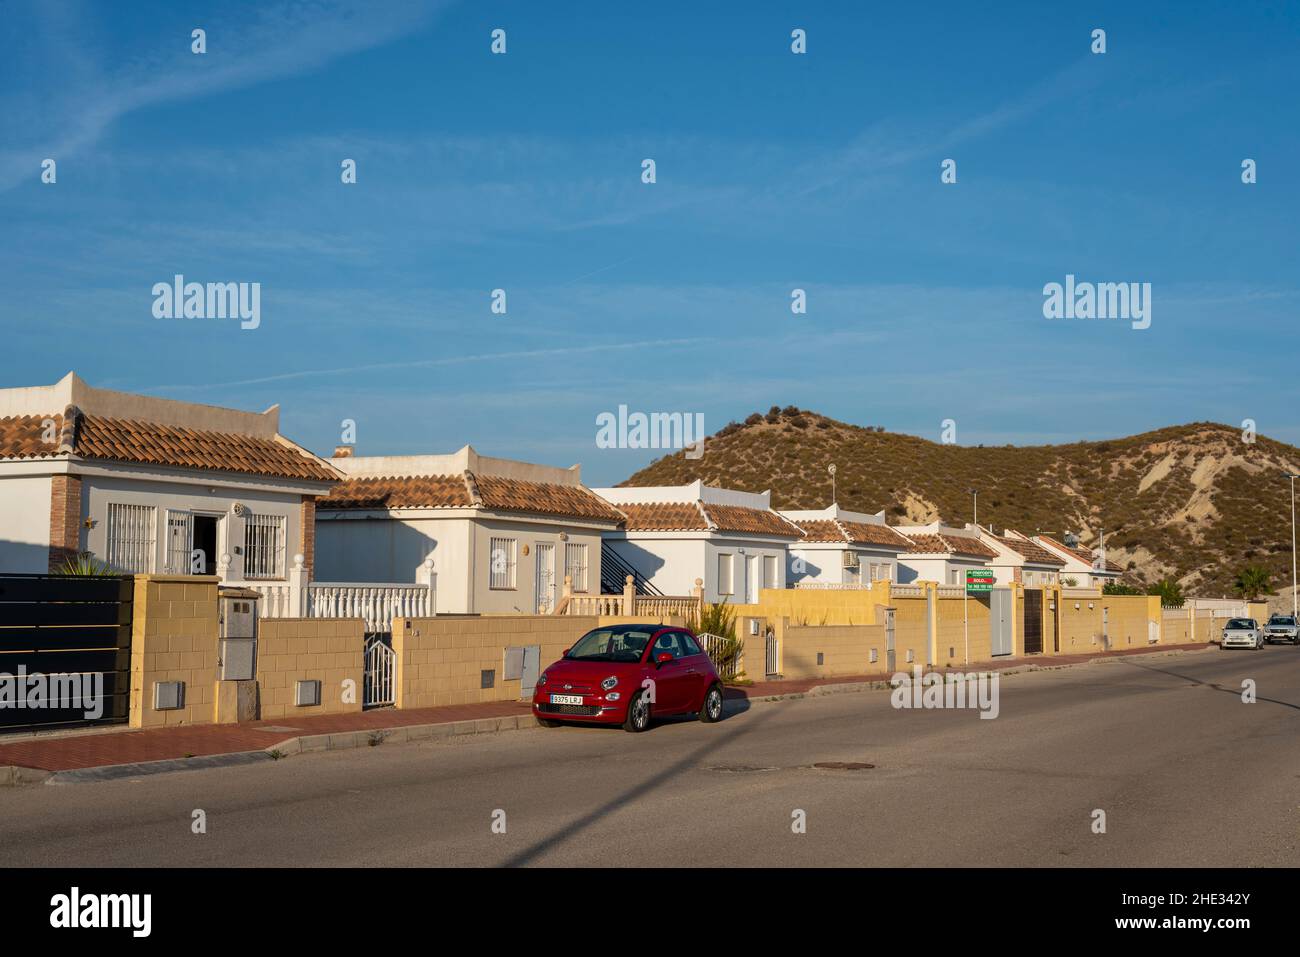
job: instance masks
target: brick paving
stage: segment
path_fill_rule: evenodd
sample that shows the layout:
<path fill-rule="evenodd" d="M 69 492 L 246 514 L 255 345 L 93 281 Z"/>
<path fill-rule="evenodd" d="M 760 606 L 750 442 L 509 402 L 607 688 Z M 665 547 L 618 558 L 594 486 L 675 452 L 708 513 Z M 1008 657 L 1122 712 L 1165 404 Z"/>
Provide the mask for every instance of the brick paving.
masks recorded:
<path fill-rule="evenodd" d="M 56 771 L 267 749 L 282 741 L 301 736 L 452 722 L 471 719 L 512 716 L 530 712 L 529 702 L 492 702 L 409 710 L 384 709 L 352 714 L 324 715 L 232 725 L 204 725 L 135 730 L 130 729 L 25 737 L 0 745 L 0 767 L 10 765 Z M 770 695 L 804 693 L 818 686 L 888 680 L 889 672 L 871 674 L 807 679 L 767 681 L 726 689 L 727 699 L 746 700 Z M 1204 643 L 1133 648 L 1093 654 L 1034 656 L 972 664 L 972 670 L 1005 670 L 1025 667 L 1075 664 L 1094 659 L 1207 647 Z"/>

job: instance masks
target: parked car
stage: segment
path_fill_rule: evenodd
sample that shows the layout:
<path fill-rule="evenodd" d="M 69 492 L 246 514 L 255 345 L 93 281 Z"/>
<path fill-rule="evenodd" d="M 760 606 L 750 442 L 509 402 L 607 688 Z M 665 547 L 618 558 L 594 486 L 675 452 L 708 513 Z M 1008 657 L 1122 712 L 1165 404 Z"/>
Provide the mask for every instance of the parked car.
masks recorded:
<path fill-rule="evenodd" d="M 701 722 L 712 723 L 721 719 L 723 699 L 722 684 L 712 663 L 694 635 L 686 629 L 652 624 L 626 624 L 601 627 L 587 633 L 537 678 L 532 709 L 540 725 L 550 728 L 567 721 L 602 724 L 621 724 L 626 731 L 640 732 L 649 727 L 652 716 L 698 713 Z"/>
<path fill-rule="evenodd" d="M 1244 618 L 1229 619 L 1222 632 L 1221 648 L 1226 649 L 1232 647 L 1245 647 L 1258 650 L 1264 647 L 1264 632 L 1254 619 Z"/>
<path fill-rule="evenodd" d="M 1300 628 L 1295 617 L 1281 614 L 1275 614 L 1270 617 L 1265 627 L 1264 637 L 1266 642 L 1286 641 L 1292 644 L 1300 643 Z"/>

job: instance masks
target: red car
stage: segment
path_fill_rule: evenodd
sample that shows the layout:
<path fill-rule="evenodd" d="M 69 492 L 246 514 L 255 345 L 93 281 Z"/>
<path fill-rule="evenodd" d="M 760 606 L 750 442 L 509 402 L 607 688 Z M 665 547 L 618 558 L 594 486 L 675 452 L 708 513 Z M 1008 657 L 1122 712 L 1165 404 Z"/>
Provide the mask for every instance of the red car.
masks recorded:
<path fill-rule="evenodd" d="M 698 713 L 701 722 L 717 722 L 722 715 L 723 687 L 713 665 L 693 634 L 684 628 L 650 624 L 621 624 L 598 628 L 586 634 L 538 677 L 532 707 L 540 725 L 551 728 L 565 721 L 621 725 L 629 732 L 642 732 L 648 727 L 652 716 Z"/>

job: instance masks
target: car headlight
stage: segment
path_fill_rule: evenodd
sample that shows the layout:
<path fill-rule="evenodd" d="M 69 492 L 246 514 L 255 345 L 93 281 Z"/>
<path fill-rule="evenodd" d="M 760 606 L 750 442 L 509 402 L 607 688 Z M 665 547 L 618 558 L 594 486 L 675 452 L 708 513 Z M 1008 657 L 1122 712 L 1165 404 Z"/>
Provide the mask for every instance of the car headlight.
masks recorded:
<path fill-rule="evenodd" d="M 536 686 L 544 686 L 547 682 L 547 674 L 544 672 L 537 677 Z"/>
<path fill-rule="evenodd" d="M 601 683 L 601 688 L 606 691 L 609 691 L 618 685 L 618 678 L 615 676 L 611 676 L 604 679 Z"/>

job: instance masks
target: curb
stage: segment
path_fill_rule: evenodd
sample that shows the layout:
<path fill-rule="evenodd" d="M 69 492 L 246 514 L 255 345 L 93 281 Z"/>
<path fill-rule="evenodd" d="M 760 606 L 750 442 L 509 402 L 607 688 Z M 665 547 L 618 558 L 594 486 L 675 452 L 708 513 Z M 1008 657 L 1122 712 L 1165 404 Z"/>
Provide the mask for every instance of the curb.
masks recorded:
<path fill-rule="evenodd" d="M 539 727 L 531 712 L 519 715 L 301 736 L 286 739 L 262 750 L 140 762 L 52 772 L 48 770 L 18 766 L 0 766 L 0 787 L 44 783 L 50 785 L 88 783 L 176 772 L 253 764 L 314 752 L 342 750 L 470 735 L 534 729 Z M 860 682 L 843 682 L 819 685 L 803 691 L 726 700 L 723 707 L 735 714 L 736 706 L 893 689 L 888 679 Z M 997 672 L 1002 677 L 1022 673 L 1057 670 L 1117 660 L 1118 655 L 1065 664 L 1028 664 Z M 1203 649 L 1179 649 L 1148 652 L 1124 657 L 1172 656 Z"/>

